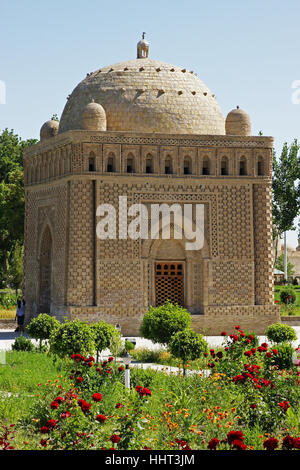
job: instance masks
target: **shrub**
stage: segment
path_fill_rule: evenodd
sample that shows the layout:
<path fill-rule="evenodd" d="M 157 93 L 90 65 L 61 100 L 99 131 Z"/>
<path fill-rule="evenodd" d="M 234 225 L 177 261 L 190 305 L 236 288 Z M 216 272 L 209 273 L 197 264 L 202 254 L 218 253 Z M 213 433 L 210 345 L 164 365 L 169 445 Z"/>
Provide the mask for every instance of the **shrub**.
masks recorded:
<path fill-rule="evenodd" d="M 191 323 L 190 313 L 185 309 L 178 305 L 174 305 L 168 301 L 163 305 L 157 308 L 151 307 L 145 314 L 143 318 L 140 330 L 141 335 L 146 338 L 151 340 L 155 343 L 167 344 L 170 342 L 172 335 L 189 327 Z"/>
<path fill-rule="evenodd" d="M 146 348 L 137 348 L 133 350 L 131 354 L 132 354 L 134 360 L 139 361 L 145 363 L 159 363 L 160 358 L 162 351 L 163 350 L 153 350 Z"/>
<path fill-rule="evenodd" d="M 27 331 L 32 338 L 39 340 L 39 347 L 41 352 L 42 346 L 42 341 L 50 338 L 50 336 L 53 330 L 58 328 L 60 324 L 56 318 L 52 317 L 47 314 L 41 314 L 36 318 L 32 319 L 27 327 Z"/>
<path fill-rule="evenodd" d="M 111 342 L 115 334 L 119 333 L 118 332 L 115 327 L 111 324 L 101 321 L 90 325 L 94 339 L 96 352 L 97 356 L 97 363 L 98 359 L 100 353 L 104 350 L 110 347 Z"/>
<path fill-rule="evenodd" d="M 280 299 L 284 304 L 295 303 L 296 299 L 296 294 L 294 289 L 290 287 L 282 290 L 281 289 L 280 295 Z"/>
<path fill-rule="evenodd" d="M 130 351 L 134 350 L 135 346 L 135 344 L 131 342 L 132 341 L 126 339 L 125 342 L 125 349 L 126 351 Z"/>
<path fill-rule="evenodd" d="M 182 331 L 175 333 L 172 337 L 169 344 L 169 349 L 172 355 L 182 360 L 183 364 L 187 364 L 188 360 L 194 360 L 199 358 L 203 352 L 205 352 L 207 348 L 207 342 L 203 339 L 202 335 L 198 334 L 194 331 L 189 328 Z M 185 367 L 184 372 L 185 374 Z"/>
<path fill-rule="evenodd" d="M 297 339 L 297 336 L 295 331 L 291 326 L 284 324 L 280 323 L 276 323 L 271 325 L 266 329 L 265 334 L 269 340 L 275 343 L 289 342 L 293 341 Z"/>
<path fill-rule="evenodd" d="M 35 348 L 33 343 L 32 343 L 30 339 L 29 339 L 24 336 L 19 336 L 21 337 L 17 337 L 12 345 L 12 350 L 19 351 L 33 351 Z"/>
<path fill-rule="evenodd" d="M 66 323 L 62 324 L 56 329 L 53 330 L 50 336 L 50 351 L 60 357 L 69 356 L 76 353 L 84 355 L 89 354 L 95 350 L 95 346 L 94 337 L 91 333 L 91 329 L 89 325 L 84 322 L 77 320 L 72 321 L 66 321 Z"/>
<path fill-rule="evenodd" d="M 274 364 L 278 366 L 280 370 L 281 369 L 290 369 L 293 367 L 293 363 L 292 359 L 294 351 L 294 349 L 290 343 L 281 343 L 275 346 L 278 353 L 277 355 L 273 357 Z"/>

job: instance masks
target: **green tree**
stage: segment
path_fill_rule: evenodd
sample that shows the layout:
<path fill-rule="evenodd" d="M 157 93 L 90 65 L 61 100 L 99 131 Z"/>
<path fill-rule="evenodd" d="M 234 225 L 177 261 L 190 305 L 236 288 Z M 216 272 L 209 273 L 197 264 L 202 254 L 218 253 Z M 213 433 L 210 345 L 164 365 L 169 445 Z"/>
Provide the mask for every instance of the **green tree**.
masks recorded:
<path fill-rule="evenodd" d="M 99 359 L 99 354 L 104 350 L 110 347 L 111 342 L 113 339 L 115 334 L 119 333 L 114 326 L 103 321 L 90 325 L 94 338 L 96 353 L 96 363 Z"/>
<path fill-rule="evenodd" d="M 42 341 L 50 338 L 51 334 L 54 330 L 58 329 L 60 325 L 59 321 L 54 317 L 47 314 L 39 314 L 37 317 L 32 319 L 27 327 L 28 332 L 31 337 L 39 341 L 39 347 L 41 352 L 42 346 Z"/>
<path fill-rule="evenodd" d="M 284 272 L 284 255 L 283 253 L 278 256 L 276 261 L 275 268 L 279 270 Z M 295 274 L 294 265 L 287 260 L 287 272 L 288 276 L 292 276 Z"/>
<path fill-rule="evenodd" d="M 153 341 L 154 343 L 168 344 L 173 334 L 184 329 L 189 327 L 191 323 L 191 317 L 189 312 L 181 306 L 172 304 L 169 300 L 165 304 L 159 307 L 150 307 L 149 311 L 144 314 L 140 330 L 142 336 Z"/>
<path fill-rule="evenodd" d="M 18 240 L 9 256 L 8 265 L 8 279 L 9 283 L 14 285 L 16 296 L 18 295 L 18 290 L 22 288 L 23 270 L 23 244 L 22 246 Z"/>
<path fill-rule="evenodd" d="M 300 184 L 296 182 L 300 176 L 298 150 L 298 144 L 296 139 L 290 146 L 285 142 L 280 157 L 277 159 L 275 151 L 273 153 L 273 168 L 272 189 L 273 235 L 275 242 L 275 254 L 274 265 L 276 265 L 277 259 L 277 247 L 278 241 L 282 234 L 286 231 L 295 229 L 293 223 L 299 212 L 300 208 Z"/>
<path fill-rule="evenodd" d="M 179 331 L 172 336 L 169 345 L 169 350 L 172 355 L 182 360 L 183 366 L 184 376 L 186 371 L 186 365 L 189 360 L 194 360 L 199 358 L 203 352 L 207 351 L 207 342 L 203 339 L 202 335 L 198 334 L 190 328 L 186 328 L 185 330 Z"/>
<path fill-rule="evenodd" d="M 11 130 L 5 129 L 0 135 L 0 273 L 3 279 L 7 282 L 8 268 L 8 260 L 10 253 L 12 253 L 17 242 L 23 245 L 24 227 L 24 188 L 23 165 L 23 152 L 25 148 L 35 143 L 36 139 L 31 139 L 24 141 Z"/>

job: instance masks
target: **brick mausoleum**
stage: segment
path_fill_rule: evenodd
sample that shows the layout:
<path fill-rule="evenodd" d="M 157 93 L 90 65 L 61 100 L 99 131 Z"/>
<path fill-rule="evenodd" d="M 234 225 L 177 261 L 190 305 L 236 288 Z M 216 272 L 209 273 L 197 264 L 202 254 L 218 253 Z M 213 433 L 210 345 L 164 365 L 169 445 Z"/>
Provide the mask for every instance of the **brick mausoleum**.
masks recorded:
<path fill-rule="evenodd" d="M 223 330 L 229 331 L 236 325 L 262 333 L 267 325 L 279 320 L 279 309 L 273 302 L 273 277 L 271 189 L 272 154 L 273 138 L 263 136 L 252 136 L 249 115 L 238 108 L 230 112 L 225 120 L 214 95 L 194 72 L 149 58 L 149 45 L 144 38 L 138 44 L 137 59 L 102 68 L 87 75 L 68 98 L 60 122 L 51 119 L 42 126 L 40 142 L 25 150 L 24 161 L 26 204 L 24 270 L 24 294 L 31 317 L 47 311 L 62 320 L 64 316 L 92 321 L 100 320 L 122 324 L 122 332 L 127 335 L 137 334 L 142 317 L 150 305 L 159 305 L 167 299 L 185 306 L 191 312 L 193 328 L 217 335 Z M 204 204 L 205 240 L 202 250 L 186 251 L 184 239 L 180 240 L 174 236 L 176 229 L 173 223 L 170 239 L 98 239 L 96 235 L 97 218 L 96 209 L 100 204 L 109 203 L 118 208 L 118 196 L 127 196 L 129 204 Z"/>

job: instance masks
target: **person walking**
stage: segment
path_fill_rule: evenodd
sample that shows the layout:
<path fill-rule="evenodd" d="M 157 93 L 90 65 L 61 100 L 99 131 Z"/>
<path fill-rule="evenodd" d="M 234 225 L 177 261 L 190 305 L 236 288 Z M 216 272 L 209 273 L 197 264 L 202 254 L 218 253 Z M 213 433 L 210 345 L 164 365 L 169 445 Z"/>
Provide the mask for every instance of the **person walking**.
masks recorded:
<path fill-rule="evenodd" d="M 17 329 L 14 331 L 18 331 L 23 332 L 24 330 L 25 309 L 25 303 L 21 302 L 20 298 L 19 300 L 18 298 L 17 305 L 15 321 L 17 321 Z"/>

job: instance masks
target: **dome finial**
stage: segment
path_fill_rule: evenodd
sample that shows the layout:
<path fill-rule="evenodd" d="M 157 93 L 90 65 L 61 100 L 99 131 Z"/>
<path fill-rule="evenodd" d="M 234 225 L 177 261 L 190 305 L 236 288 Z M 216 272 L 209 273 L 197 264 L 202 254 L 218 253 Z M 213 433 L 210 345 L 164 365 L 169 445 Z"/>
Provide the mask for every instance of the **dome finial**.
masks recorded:
<path fill-rule="evenodd" d="M 145 39 L 145 32 L 143 32 L 142 35 L 142 39 L 138 42 L 137 47 L 137 58 L 139 59 L 148 58 L 149 56 L 149 44 Z"/>

